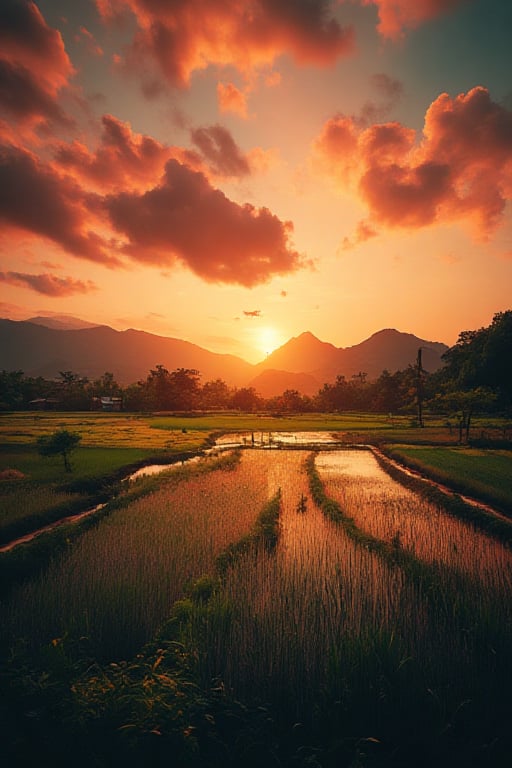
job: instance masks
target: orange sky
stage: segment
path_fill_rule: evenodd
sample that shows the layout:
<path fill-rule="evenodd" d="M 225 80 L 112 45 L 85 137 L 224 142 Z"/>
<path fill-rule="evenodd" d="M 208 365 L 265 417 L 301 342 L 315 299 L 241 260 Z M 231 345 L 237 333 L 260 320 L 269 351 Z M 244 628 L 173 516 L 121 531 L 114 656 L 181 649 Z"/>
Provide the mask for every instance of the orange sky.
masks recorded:
<path fill-rule="evenodd" d="M 0 316 L 22 320 L 38 314 L 70 314 L 119 329 L 131 327 L 188 340 L 214 351 L 234 353 L 253 362 L 305 329 L 338 346 L 351 346 L 386 326 L 452 345 L 461 331 L 488 325 L 495 313 L 511 308 L 512 262 L 512 95 L 509 77 L 512 6 L 499 0 L 294 0 L 236 1 L 94 0 L 2 0 L 0 18 Z"/>

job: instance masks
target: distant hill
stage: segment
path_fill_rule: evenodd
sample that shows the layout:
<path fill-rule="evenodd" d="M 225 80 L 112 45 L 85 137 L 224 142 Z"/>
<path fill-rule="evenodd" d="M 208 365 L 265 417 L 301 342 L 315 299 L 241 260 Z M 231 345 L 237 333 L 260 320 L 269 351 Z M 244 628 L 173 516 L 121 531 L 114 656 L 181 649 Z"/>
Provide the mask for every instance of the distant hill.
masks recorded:
<path fill-rule="evenodd" d="M 252 387 L 263 397 L 268 398 L 281 394 L 287 390 L 296 390 L 302 394 L 311 396 L 316 394 L 322 386 L 323 382 L 314 377 L 309 374 L 270 369 L 262 372 L 249 381 L 247 386 Z"/>
<path fill-rule="evenodd" d="M 422 348 L 422 363 L 425 370 L 432 372 L 438 369 L 442 364 L 441 356 L 448 348 L 444 343 L 423 340 L 411 334 L 400 332 L 394 329 L 385 329 L 374 334 L 366 340 L 352 347 L 338 348 L 329 343 L 322 342 L 308 331 L 294 338 L 268 356 L 264 361 L 255 366 L 260 374 L 267 370 L 285 370 L 297 373 L 306 373 L 321 383 L 333 382 L 337 375 L 344 375 L 347 379 L 362 372 L 367 374 L 368 379 L 377 378 L 385 368 L 391 372 L 403 369 L 416 361 L 418 349 Z"/>
<path fill-rule="evenodd" d="M 152 334 L 137 330 L 117 331 L 107 326 L 94 326 L 65 330 L 27 321 L 0 320 L 0 370 L 21 370 L 28 376 L 57 377 L 60 371 L 68 371 L 93 379 L 107 371 L 112 372 L 121 385 L 126 385 L 145 378 L 150 370 L 160 364 L 170 371 L 180 367 L 198 369 L 202 383 L 219 377 L 231 386 L 251 386 L 265 398 L 277 395 L 288 389 L 294 389 L 304 394 L 314 395 L 324 383 L 334 381 L 339 374 L 348 378 L 364 371 L 369 379 L 378 377 L 384 369 L 394 372 L 414 363 L 420 346 L 423 354 L 423 367 L 431 373 L 442 365 L 441 356 L 449 347 L 441 343 L 426 341 L 413 335 L 390 329 L 379 331 L 358 345 L 342 349 L 321 341 L 308 331 L 290 340 L 255 366 L 233 355 L 213 353 L 187 341 Z M 67 322 L 61 318 L 41 318 L 46 321 Z"/>
<path fill-rule="evenodd" d="M 58 330 L 25 321 L 0 320 L 0 370 L 23 370 L 26 375 L 50 378 L 57 377 L 60 371 L 71 371 L 82 376 L 97 378 L 107 371 L 112 372 L 119 383 L 125 385 L 145 378 L 150 370 L 160 364 L 170 370 L 182 367 L 200 370 L 203 382 L 218 377 L 236 386 L 244 384 L 252 375 L 253 365 L 235 356 L 213 353 L 186 341 L 159 336 L 136 330 L 117 331 L 107 326 L 99 326 L 74 330 Z"/>
<path fill-rule="evenodd" d="M 99 324 L 90 322 L 68 315 L 54 315 L 50 316 L 37 316 L 29 319 L 25 322 L 28 322 L 57 330 L 74 330 L 86 328 L 98 327 Z"/>

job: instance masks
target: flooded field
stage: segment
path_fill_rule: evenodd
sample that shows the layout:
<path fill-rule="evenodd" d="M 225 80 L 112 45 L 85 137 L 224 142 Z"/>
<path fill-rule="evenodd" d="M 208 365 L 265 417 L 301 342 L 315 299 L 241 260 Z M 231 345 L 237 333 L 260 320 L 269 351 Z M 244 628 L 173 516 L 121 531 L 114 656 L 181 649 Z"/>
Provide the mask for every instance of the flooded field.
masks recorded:
<path fill-rule="evenodd" d="M 277 722 L 336 733 L 392 734 L 400 739 L 431 737 L 447 727 L 464 702 L 467 726 L 490 734 L 507 711 L 512 679 L 512 555 L 510 549 L 423 499 L 388 477 L 369 450 L 340 449 L 329 435 L 324 435 L 325 449 L 318 449 L 319 434 L 290 435 L 290 448 L 255 450 L 234 451 L 229 465 L 207 456 L 179 472 L 167 471 L 157 489 L 115 511 L 83 535 L 36 577 L 17 587 L 2 608 L 4 638 L 13 643 L 23 638 L 36 645 L 58 637 L 87 638 L 98 656 L 106 661 L 132 657 L 160 631 L 159 638 L 179 643 L 193 658 L 195 678 L 206 691 L 214 683 L 235 700 L 270 708 Z M 279 515 L 274 538 L 253 538 L 261 512 L 271 499 L 279 499 Z M 325 497 L 337 515 L 327 515 L 326 504 L 314 491 L 311 458 Z M 232 554 L 221 571 L 218 558 L 228 551 Z M 220 453 L 233 444 L 234 436 L 226 435 Z"/>
<path fill-rule="evenodd" d="M 499 589 L 501 593 L 512 594 L 512 552 L 510 548 L 490 538 L 477 530 L 471 525 L 449 515 L 437 506 L 423 499 L 388 476 L 370 451 L 347 451 L 318 454 L 316 461 L 316 466 L 324 483 L 327 494 L 338 502 L 347 515 L 353 518 L 357 526 L 373 536 L 408 550 L 420 559 L 435 563 L 442 563 L 480 580 L 490 589 Z"/>

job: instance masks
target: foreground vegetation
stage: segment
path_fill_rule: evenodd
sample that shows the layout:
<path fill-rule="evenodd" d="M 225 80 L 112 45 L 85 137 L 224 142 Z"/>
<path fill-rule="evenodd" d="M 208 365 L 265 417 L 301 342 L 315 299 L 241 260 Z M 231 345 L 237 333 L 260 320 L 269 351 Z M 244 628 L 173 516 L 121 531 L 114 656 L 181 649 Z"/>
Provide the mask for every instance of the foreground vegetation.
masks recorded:
<path fill-rule="evenodd" d="M 311 454 L 281 450 L 232 453 L 136 483 L 123 491 L 80 537 L 64 535 L 64 545 L 53 547 L 53 560 L 34 577 L 14 585 L 3 599 L 2 643 L 5 660 L 0 682 L 5 693 L 2 738 L 10 765 L 61 765 L 94 766 L 169 765 L 212 768 L 243 765 L 399 768 L 407 766 L 509 766 L 512 753 L 508 736 L 512 674 L 511 554 L 509 548 L 442 511 L 438 502 L 422 498 L 386 480 L 367 451 Z"/>
<path fill-rule="evenodd" d="M 512 451 L 480 449 L 457 446 L 444 447 L 434 446 L 420 446 L 397 444 L 388 444 L 385 453 L 407 466 L 431 477 L 457 491 L 481 500 L 512 517 Z"/>

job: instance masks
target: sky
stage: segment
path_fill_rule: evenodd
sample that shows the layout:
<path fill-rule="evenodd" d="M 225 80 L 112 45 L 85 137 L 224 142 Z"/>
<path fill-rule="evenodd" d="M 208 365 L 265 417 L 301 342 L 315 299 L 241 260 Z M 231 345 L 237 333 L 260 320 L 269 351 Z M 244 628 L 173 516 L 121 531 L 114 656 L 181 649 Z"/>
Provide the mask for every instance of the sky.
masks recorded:
<path fill-rule="evenodd" d="M 70 315 L 118 329 L 134 328 L 189 341 L 214 352 L 234 354 L 255 363 L 304 330 L 338 347 L 354 346 L 385 327 L 453 345 L 461 332 L 487 326 L 496 313 L 512 308 L 512 4 L 507 0 L 141 0 L 2 0 L 0 7 L 0 317 L 21 320 L 38 315 Z"/>

